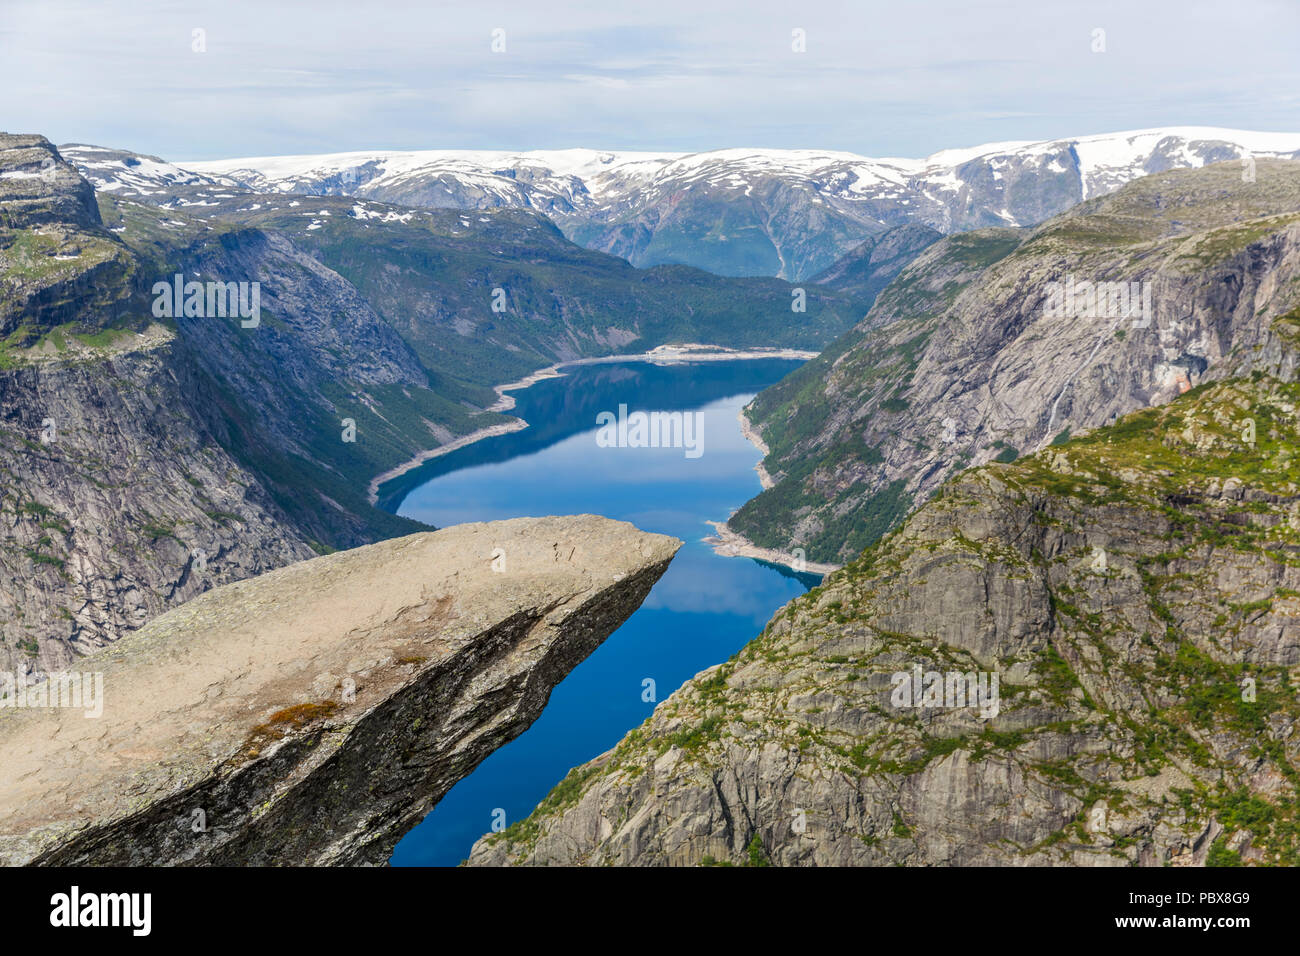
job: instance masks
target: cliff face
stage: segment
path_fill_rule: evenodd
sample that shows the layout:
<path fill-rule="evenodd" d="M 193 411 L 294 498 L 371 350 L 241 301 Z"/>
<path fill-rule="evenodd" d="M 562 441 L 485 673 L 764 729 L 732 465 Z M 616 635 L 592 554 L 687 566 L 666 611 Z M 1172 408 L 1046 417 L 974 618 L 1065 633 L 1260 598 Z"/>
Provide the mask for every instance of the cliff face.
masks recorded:
<path fill-rule="evenodd" d="M 0 864 L 384 864 L 398 838 L 492 750 L 518 735 L 539 715 L 553 686 L 637 609 L 682 542 L 599 517 L 582 516 L 476 524 L 396 539 L 315 559 L 211 591 L 78 663 L 80 672 L 102 674 L 102 716 L 87 718 L 82 709 L 0 709 Z"/>
<path fill-rule="evenodd" d="M 1270 320 L 1295 306 L 1300 263 L 1300 162 L 1261 161 L 1255 182 L 1243 182 L 1238 163 L 1152 175 L 1031 229 L 993 229 L 949 237 L 928 248 L 882 292 L 867 319 L 814 360 L 754 400 L 746 411 L 771 452 L 763 464 L 778 483 L 740 509 L 729 524 L 758 544 L 782 550 L 803 546 L 810 561 L 849 561 L 957 471 L 991 461 L 1013 459 L 1142 407 L 1166 403 L 1190 387 L 1215 375 L 1233 351 L 1247 354 L 1263 341 Z M 1150 317 L 1110 315 L 1104 306 L 1074 315 L 1050 314 L 1051 283 L 1121 283 L 1150 297 Z"/>
<path fill-rule="evenodd" d="M 228 451 L 210 425 L 220 394 L 174 331 L 152 320 L 144 292 L 151 270 L 144 260 L 103 226 L 91 189 L 41 136 L 5 136 L 0 139 L 0 327 L 0 449 L 0 672 L 52 672 L 205 589 L 313 555 L 307 536 L 288 519 L 257 478 Z"/>
<path fill-rule="evenodd" d="M 431 390 L 429 374 L 399 335 L 377 315 L 355 287 L 281 235 L 228 224 L 212 225 L 178 213 L 117 201 L 105 201 L 105 215 L 144 262 L 154 282 L 182 273 L 187 281 L 257 281 L 260 292 L 260 316 L 249 328 L 239 317 L 179 316 L 173 321 L 184 353 L 210 382 L 210 398 L 195 409 L 195 419 L 265 484 L 299 534 L 333 548 L 352 547 L 386 535 L 414 531 L 419 525 L 372 509 L 364 497 L 369 478 L 449 436 L 473 430 L 473 413 Z M 355 425 L 346 437 L 347 419 Z"/>
<path fill-rule="evenodd" d="M 73 343 L 58 360 L 36 361 L 0 373 L 0 655 L 0 672 L 54 671 L 203 590 L 314 555 L 305 537 L 294 529 L 258 481 L 226 452 L 203 426 L 205 407 L 215 400 L 208 381 L 181 357 L 173 334 L 155 325 L 144 335 L 124 334 L 122 347 L 83 348 Z"/>
<path fill-rule="evenodd" d="M 1300 320 L 1294 314 L 1271 324 L 1254 376 L 1201 386 L 1170 403 L 1010 464 L 984 466 L 955 478 L 896 531 L 775 616 L 763 633 L 730 661 L 697 675 L 609 753 L 576 770 L 524 821 L 475 845 L 470 864 L 628 864 L 1179 865 L 1300 863 L 1300 627 L 1300 425 L 1300 386 L 1294 379 Z"/>
<path fill-rule="evenodd" d="M 431 430 L 412 410 L 429 394 L 425 370 L 395 332 L 374 315 L 348 283 L 282 239 L 251 230 L 220 229 L 145 207 L 104 222 L 90 188 L 41 136 L 4 136 L 0 141 L 0 329 L 0 548 L 0 672 L 48 673 L 211 587 L 266 571 L 318 553 L 421 527 L 370 508 L 363 496 L 368 477 L 433 442 Z M 263 314 L 255 327 L 243 328 L 238 318 L 153 318 L 152 283 L 169 280 L 175 270 L 191 279 L 263 282 Z M 359 422 L 360 442 L 341 441 L 344 417 Z"/>
<path fill-rule="evenodd" d="M 27 345 L 53 326 L 69 323 L 81 331 L 91 331 L 118 320 L 141 305 L 134 257 L 103 228 L 92 188 L 43 136 L 0 133 L 0 352 L 15 345 Z"/>

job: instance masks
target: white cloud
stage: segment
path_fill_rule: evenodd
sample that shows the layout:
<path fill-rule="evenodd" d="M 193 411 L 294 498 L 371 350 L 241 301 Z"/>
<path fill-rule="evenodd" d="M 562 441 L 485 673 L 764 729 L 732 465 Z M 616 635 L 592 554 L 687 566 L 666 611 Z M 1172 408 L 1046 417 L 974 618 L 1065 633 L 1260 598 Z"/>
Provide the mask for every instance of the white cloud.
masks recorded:
<path fill-rule="evenodd" d="M 994 140 L 1031 139 L 1178 123 L 1294 130 L 1297 78 L 1294 51 L 1300 5 L 1276 0 L 1235 0 L 1228 14 L 1218 0 L 1094 0 L 1078 2 L 932 0 L 905 4 L 668 0 L 638 5 L 572 0 L 543 4 L 390 2 L 313 4 L 310 15 L 290 0 L 195 2 L 7 0 L 0 30 L 0 77 L 8 129 L 190 158 L 374 148 L 462 147 L 533 148 L 573 146 L 688 150 L 740 145 L 828 148 L 878 155 L 924 155 L 943 147 Z M 1107 30 L 1107 53 L 1089 51 L 1094 26 Z M 507 53 L 491 53 L 491 29 L 506 30 Z M 807 53 L 789 48 L 793 28 L 807 30 Z M 191 52 L 191 30 L 206 30 L 207 53 Z"/>

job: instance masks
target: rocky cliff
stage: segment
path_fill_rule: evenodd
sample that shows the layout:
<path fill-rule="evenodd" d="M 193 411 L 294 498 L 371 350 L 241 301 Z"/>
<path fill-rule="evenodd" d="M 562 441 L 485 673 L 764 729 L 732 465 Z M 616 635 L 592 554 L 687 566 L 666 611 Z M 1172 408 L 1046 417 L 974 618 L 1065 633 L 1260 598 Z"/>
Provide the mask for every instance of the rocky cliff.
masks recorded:
<path fill-rule="evenodd" d="M 0 350 L 30 344 L 49 329 L 65 323 L 84 333 L 124 320 L 131 313 L 137 327 L 146 315 L 137 265 L 127 249 L 103 227 L 92 188 L 57 152 L 43 136 L 0 133 Z M 1 350 L 0 365 L 6 364 Z"/>
<path fill-rule="evenodd" d="M 801 546 L 811 561 L 849 561 L 963 467 L 1012 459 L 1109 422 L 1134 409 L 1165 403 L 1201 381 L 1219 375 L 1223 360 L 1235 350 L 1248 353 L 1265 339 L 1270 320 L 1297 304 L 1300 273 L 1300 162 L 1261 160 L 1250 182 L 1237 162 L 1148 176 L 1030 229 L 987 229 L 948 237 L 928 248 L 884 290 L 863 322 L 785 380 L 760 394 L 745 410 L 770 451 L 763 464 L 777 484 L 741 508 L 729 524 L 759 545 L 784 551 Z M 1071 303 L 1053 302 L 1053 288 L 1075 290 Z M 1105 297 L 1123 291 L 1123 303 Z"/>
<path fill-rule="evenodd" d="M 77 707 L 41 708 L 40 687 L 22 691 L 27 706 L 0 709 L 0 864 L 384 864 L 399 837 L 490 752 L 521 733 L 541 712 L 553 687 L 638 607 L 682 542 L 604 518 L 581 516 L 475 524 L 404 537 L 307 561 L 208 592 L 78 663 L 77 676 L 96 675 L 98 705 L 83 695 Z"/>
<path fill-rule="evenodd" d="M 144 334 L 124 333 L 121 346 L 82 347 L 73 338 L 58 358 L 34 360 L 0 373 L 0 666 L 0 672 L 53 672 L 203 590 L 314 555 L 307 538 L 290 522 L 258 480 L 216 442 L 203 422 L 216 396 L 208 380 L 180 355 L 173 334 L 157 325 Z"/>
<path fill-rule="evenodd" d="M 0 141 L 0 328 L 0 464 L 0 672 L 51 672 L 205 589 L 313 555 L 309 535 L 290 521 L 261 482 L 224 445 L 210 410 L 220 405 L 218 389 L 173 329 L 152 319 L 146 292 L 151 270 L 142 258 L 103 225 L 91 189 L 42 137 L 5 135 Z"/>
<path fill-rule="evenodd" d="M 369 507 L 363 493 L 369 476 L 430 444 L 435 436 L 413 410 L 428 393 L 426 372 L 400 337 L 370 311 L 349 284 L 283 239 L 247 229 L 217 228 L 144 206 L 124 211 L 110 203 L 107 225 L 88 185 L 41 136 L 4 136 L 0 141 L 0 350 L 0 666 L 0 673 L 53 671 L 206 589 L 327 551 L 422 527 Z M 151 286 L 173 276 L 264 283 L 264 315 L 249 329 L 236 317 L 155 318 Z M 361 443 L 342 442 L 342 419 L 365 404 L 349 388 L 377 392 L 360 421 Z"/>
<path fill-rule="evenodd" d="M 571 772 L 529 818 L 476 844 L 470 864 L 707 865 L 1295 865 L 1300 862 L 1300 627 L 1300 384 L 1295 379 L 1300 320 L 1294 313 L 1266 325 L 1259 348 L 1247 350 L 1251 376 L 1201 385 L 1160 408 L 1144 410 L 1013 463 L 985 465 L 954 478 L 892 534 L 777 614 L 761 635 L 730 660 L 690 680 L 610 752 Z"/>

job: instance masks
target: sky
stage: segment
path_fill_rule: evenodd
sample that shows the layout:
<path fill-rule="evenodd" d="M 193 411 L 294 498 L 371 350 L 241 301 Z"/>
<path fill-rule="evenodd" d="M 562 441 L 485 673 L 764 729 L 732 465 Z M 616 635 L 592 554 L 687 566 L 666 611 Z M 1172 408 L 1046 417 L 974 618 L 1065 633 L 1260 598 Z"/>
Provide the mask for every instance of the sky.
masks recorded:
<path fill-rule="evenodd" d="M 837 149 L 878 157 L 921 157 L 945 148 L 1152 127 L 1197 125 L 1300 132 L 1300 0 L 907 0 L 710 2 L 706 0 L 536 0 L 516 3 L 385 0 L 218 0 L 0 0 L 0 128 L 185 160 L 375 149 L 462 148 L 538 149 L 575 147 L 691 151 L 730 147 Z"/>

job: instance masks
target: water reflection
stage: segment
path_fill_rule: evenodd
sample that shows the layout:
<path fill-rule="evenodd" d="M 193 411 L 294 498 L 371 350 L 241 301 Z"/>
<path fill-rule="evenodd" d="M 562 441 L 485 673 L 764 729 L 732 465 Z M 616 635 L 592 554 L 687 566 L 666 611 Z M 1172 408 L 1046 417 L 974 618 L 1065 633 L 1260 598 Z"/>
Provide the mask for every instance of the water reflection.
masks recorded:
<path fill-rule="evenodd" d="M 712 531 L 704 522 L 723 518 L 760 490 L 753 467 L 760 455 L 741 435 L 736 415 L 753 394 L 798 366 L 798 362 L 764 360 L 661 367 L 640 363 L 580 367 L 565 376 L 516 393 L 517 413 L 531 423 L 529 429 L 486 440 L 431 462 L 384 488 L 382 498 L 401 513 L 439 526 L 528 515 L 596 513 L 631 522 L 644 530 L 676 535 L 686 543 L 640 609 L 557 688 L 541 718 L 518 739 L 497 751 L 455 787 L 397 847 L 394 865 L 455 865 L 491 824 L 494 810 L 505 809 L 507 823 L 525 817 L 570 768 L 607 750 L 687 679 L 728 657 L 756 635 L 778 607 L 816 583 L 818 578 L 754 560 L 719 557 L 700 541 Z M 600 448 L 595 441 L 597 412 L 616 411 L 621 402 L 633 410 L 695 410 L 702 414 L 704 454 L 686 459 L 681 448 Z M 656 701 L 642 700 L 645 678 L 655 681 Z"/>

